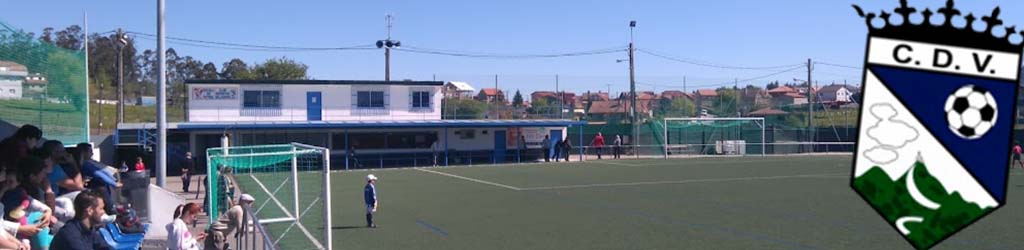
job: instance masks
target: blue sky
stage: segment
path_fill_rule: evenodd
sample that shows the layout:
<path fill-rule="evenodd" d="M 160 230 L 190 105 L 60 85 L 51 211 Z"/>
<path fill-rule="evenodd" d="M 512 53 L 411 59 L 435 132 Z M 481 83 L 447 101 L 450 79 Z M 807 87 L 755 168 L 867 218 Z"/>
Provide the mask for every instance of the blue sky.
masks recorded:
<path fill-rule="evenodd" d="M 513 1 L 300 1 L 224 0 L 208 1 L 181 0 L 167 2 L 167 36 L 214 41 L 269 45 L 312 47 L 334 47 L 370 44 L 385 37 L 384 15 L 389 12 L 396 17 L 391 37 L 407 46 L 486 53 L 519 54 L 536 54 L 591 50 L 627 45 L 629 38 L 628 22 L 635 19 L 638 23 L 635 36 L 638 48 L 657 51 L 671 56 L 720 65 L 763 66 L 799 64 L 810 58 L 816 61 L 855 66 L 862 65 L 866 28 L 849 4 L 856 3 L 870 11 L 895 8 L 899 1 L 825 1 L 803 0 L 781 1 L 543 1 L 535 0 Z M 578 92 L 611 89 L 613 93 L 628 90 L 628 65 L 615 60 L 627 58 L 626 53 L 565 58 L 519 60 L 466 58 L 396 52 L 392 53 L 392 79 L 439 80 L 467 81 L 479 88 L 493 86 L 496 73 L 500 88 L 527 91 L 554 88 L 556 73 L 561 87 Z M 104 32 L 120 27 L 131 31 L 156 34 L 156 1 L 121 0 L 71 1 L 8 1 L 0 20 L 13 26 L 38 33 L 44 26 L 62 28 L 72 24 L 81 24 L 83 13 L 88 12 L 90 32 Z M 241 58 L 250 63 L 285 56 L 310 65 L 310 75 L 317 79 L 383 79 L 383 50 L 312 52 L 258 52 L 201 48 L 169 44 L 181 54 L 220 64 L 232 58 Z M 636 66 L 638 90 L 682 89 L 685 75 L 688 90 L 718 86 L 735 81 L 773 73 L 780 70 L 735 70 L 711 68 L 670 61 L 638 52 Z M 1006 23 L 1024 25 L 1024 3 L 1017 1 L 974 0 L 957 2 L 961 10 L 985 15 L 997 4 Z M 837 82 L 860 83 L 860 70 L 818 65 L 813 76 L 821 84 Z M 806 71 L 801 69 L 755 81 L 738 83 L 760 85 L 769 80 L 789 81 L 806 78 Z M 945 1 L 936 0 L 909 2 L 920 9 L 941 7 Z M 142 48 L 155 48 L 155 41 L 138 39 Z"/>

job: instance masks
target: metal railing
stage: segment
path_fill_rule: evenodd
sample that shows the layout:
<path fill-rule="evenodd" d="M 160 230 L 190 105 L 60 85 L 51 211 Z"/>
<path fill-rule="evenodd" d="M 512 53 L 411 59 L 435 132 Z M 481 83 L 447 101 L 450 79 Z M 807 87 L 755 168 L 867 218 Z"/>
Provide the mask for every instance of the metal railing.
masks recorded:
<path fill-rule="evenodd" d="M 232 249 L 247 250 L 251 249 L 256 250 L 264 250 L 271 249 L 275 250 L 279 248 L 273 244 L 273 240 L 269 235 L 253 211 L 252 207 L 242 203 L 243 212 L 244 216 L 242 221 L 243 227 L 235 230 L 240 230 L 239 235 L 235 240 Z M 223 237 L 229 237 L 227 234 Z M 249 230 L 251 226 L 253 230 Z"/>

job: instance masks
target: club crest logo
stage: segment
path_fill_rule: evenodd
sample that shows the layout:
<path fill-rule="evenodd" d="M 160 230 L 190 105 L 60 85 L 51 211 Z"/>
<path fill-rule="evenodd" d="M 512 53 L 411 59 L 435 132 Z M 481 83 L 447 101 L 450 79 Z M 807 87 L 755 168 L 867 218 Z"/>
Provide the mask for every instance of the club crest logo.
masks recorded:
<path fill-rule="evenodd" d="M 934 12 L 927 8 L 920 12 L 903 1 L 891 12 L 869 13 L 854 5 L 857 14 L 865 20 L 869 29 L 863 77 L 863 95 L 851 187 L 916 249 L 930 248 L 1005 204 L 1009 161 L 1022 50 L 1021 41 L 1024 33 L 1002 23 L 998 6 L 989 14 L 978 18 L 973 14 L 962 15 L 951 0 Z"/>

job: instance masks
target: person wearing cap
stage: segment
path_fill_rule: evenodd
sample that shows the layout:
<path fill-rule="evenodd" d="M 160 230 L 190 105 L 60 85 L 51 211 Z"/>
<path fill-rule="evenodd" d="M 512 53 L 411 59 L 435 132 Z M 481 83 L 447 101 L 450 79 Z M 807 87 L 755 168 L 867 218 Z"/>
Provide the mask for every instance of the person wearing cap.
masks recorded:
<path fill-rule="evenodd" d="M 375 183 L 378 178 L 372 174 L 368 174 L 367 177 L 367 183 L 364 188 L 364 202 L 367 208 L 366 219 L 367 223 L 367 227 L 374 228 L 378 227 L 373 220 L 373 214 L 377 211 L 378 205 L 377 195 L 375 187 Z"/>
<path fill-rule="evenodd" d="M 255 200 L 250 194 L 242 194 L 234 205 L 225 213 L 227 215 L 211 225 L 209 231 L 207 232 L 210 236 L 206 238 L 204 243 L 205 249 L 229 249 L 227 237 L 233 235 L 237 239 L 240 235 L 245 233 L 245 228 L 243 223 L 244 219 L 244 211 L 243 206 L 251 206 Z"/>

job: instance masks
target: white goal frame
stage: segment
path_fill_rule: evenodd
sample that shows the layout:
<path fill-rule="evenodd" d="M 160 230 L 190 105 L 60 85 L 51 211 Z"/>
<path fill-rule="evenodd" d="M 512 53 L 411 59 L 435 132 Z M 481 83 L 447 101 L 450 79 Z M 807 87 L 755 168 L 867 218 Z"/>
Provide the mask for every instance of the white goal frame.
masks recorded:
<path fill-rule="evenodd" d="M 676 118 L 668 117 L 662 120 L 663 153 L 666 160 L 669 156 L 668 131 L 668 121 L 694 121 L 698 122 L 703 121 L 752 121 L 761 128 L 761 148 L 762 150 L 761 155 L 765 157 L 766 153 L 765 149 L 767 144 L 765 140 L 766 138 L 766 129 L 765 119 L 762 117 L 721 117 L 707 118 L 685 117 L 687 118 L 679 117 Z"/>
<path fill-rule="evenodd" d="M 212 158 L 232 158 L 266 156 L 291 155 L 291 163 L 292 193 L 294 201 L 290 210 L 285 205 L 273 198 L 273 193 L 263 187 L 263 191 L 267 193 L 274 202 L 281 206 L 286 215 L 281 217 L 260 219 L 259 224 L 284 223 L 293 223 L 306 233 L 314 243 L 323 249 L 332 249 L 332 221 L 330 162 L 330 149 L 322 147 L 293 142 L 288 144 L 244 146 L 234 146 L 213 148 L 209 150 L 224 151 L 222 155 L 207 155 L 208 165 Z M 301 210 L 299 198 L 298 164 L 299 155 L 318 154 L 323 158 L 323 176 L 322 197 L 318 197 L 323 201 L 323 216 L 325 229 L 323 231 L 324 242 L 317 242 L 300 221 Z M 257 153 L 227 154 L 233 149 L 238 149 L 289 146 L 293 147 L 288 151 Z M 208 185 L 211 187 L 216 185 L 214 178 L 208 178 Z M 211 207 L 211 212 L 217 209 Z M 216 171 L 211 168 L 207 171 Z"/>

